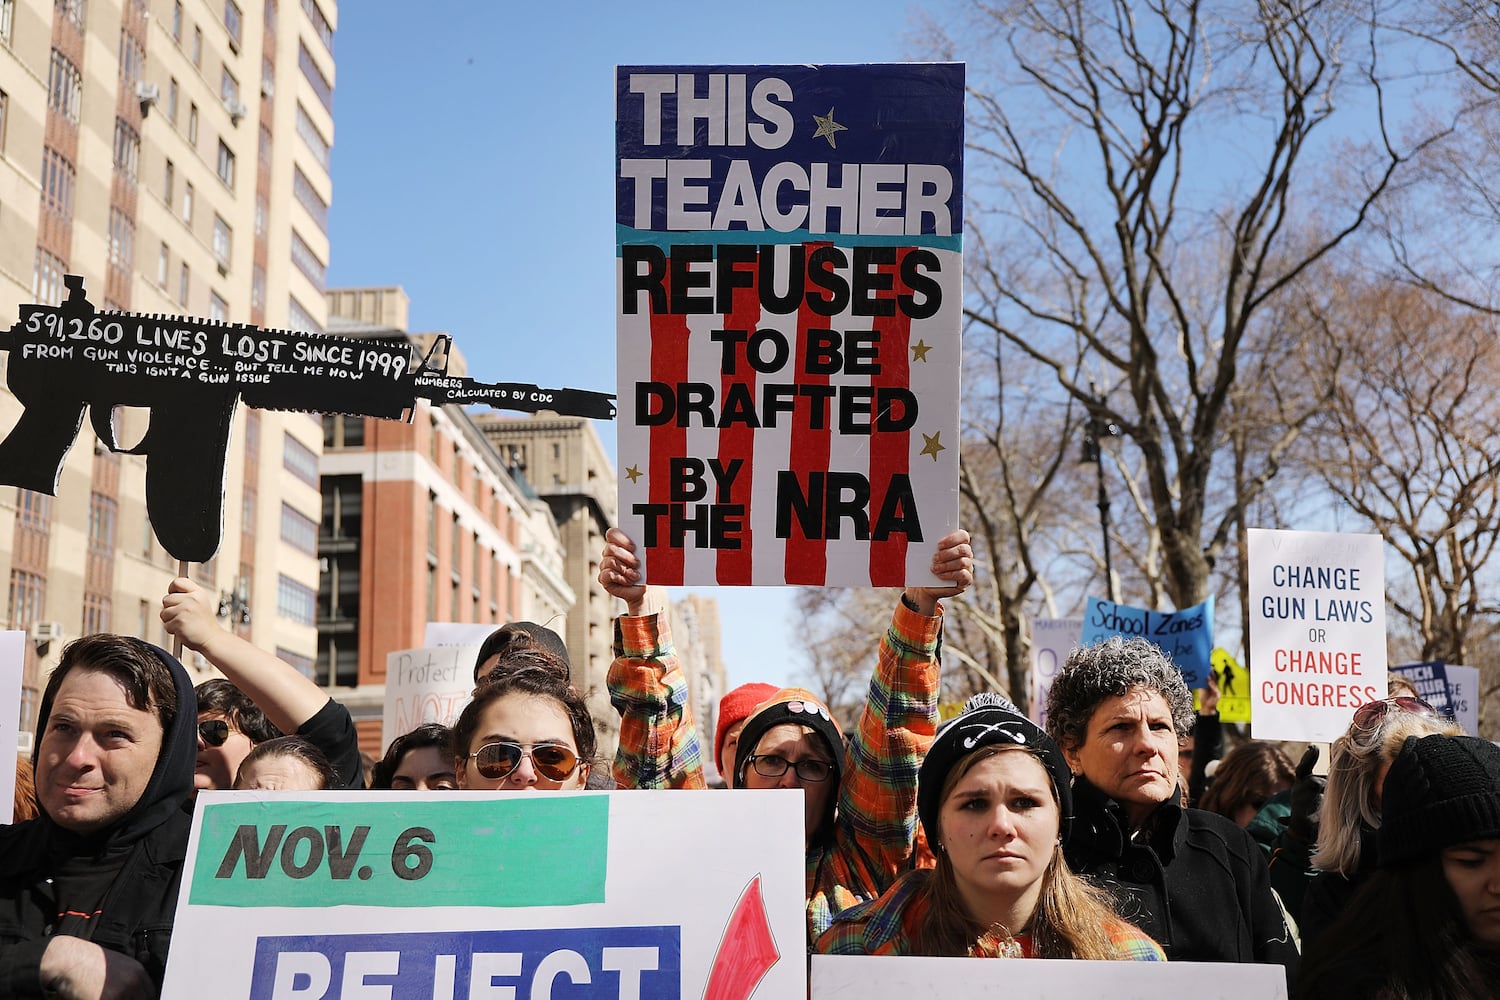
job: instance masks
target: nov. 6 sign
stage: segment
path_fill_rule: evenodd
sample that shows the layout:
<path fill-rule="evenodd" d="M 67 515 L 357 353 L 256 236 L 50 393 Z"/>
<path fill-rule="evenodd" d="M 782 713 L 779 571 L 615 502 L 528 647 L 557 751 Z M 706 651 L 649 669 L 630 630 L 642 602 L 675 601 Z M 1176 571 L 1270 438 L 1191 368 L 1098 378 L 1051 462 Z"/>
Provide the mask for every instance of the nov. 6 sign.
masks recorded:
<path fill-rule="evenodd" d="M 212 982 L 214 996 L 252 1000 L 469 1000 L 559 996 L 643 1000 L 743 1000 L 806 995 L 802 803 L 799 795 L 782 791 L 735 796 L 633 791 L 534 795 L 378 792 L 327 794 L 204 793 L 198 800 L 163 997 L 197 999 Z M 641 849 L 687 829 L 693 837 L 672 836 L 667 854 Z"/>

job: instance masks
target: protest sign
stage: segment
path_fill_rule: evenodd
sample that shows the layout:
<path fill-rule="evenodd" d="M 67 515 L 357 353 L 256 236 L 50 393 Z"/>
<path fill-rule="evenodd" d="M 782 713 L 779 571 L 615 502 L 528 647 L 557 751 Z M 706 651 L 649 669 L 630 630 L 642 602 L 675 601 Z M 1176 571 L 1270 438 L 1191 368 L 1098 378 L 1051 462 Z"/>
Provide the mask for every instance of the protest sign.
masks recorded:
<path fill-rule="evenodd" d="M 617 73 L 617 347 L 621 526 L 640 546 L 646 578 L 654 584 L 934 585 L 929 563 L 939 540 L 957 527 L 962 284 L 964 68 L 956 64 L 618 67 Z"/>
<path fill-rule="evenodd" d="M 1160 612 L 1132 607 L 1092 597 L 1088 599 L 1081 639 L 1083 645 L 1091 645 L 1116 635 L 1144 637 L 1162 648 L 1172 660 L 1190 689 L 1205 687 L 1210 669 L 1213 644 L 1214 599 L 1212 594 L 1202 603 L 1173 612 Z"/>
<path fill-rule="evenodd" d="M 392 740 L 422 724 L 435 722 L 450 726 L 468 703 L 474 687 L 473 670 L 480 646 L 476 645 L 447 645 L 397 651 L 388 654 L 382 723 L 382 746 L 388 746 Z"/>
<path fill-rule="evenodd" d="M 1045 727 L 1047 696 L 1054 678 L 1060 670 L 1068 655 L 1079 644 L 1083 625 L 1082 618 L 1050 619 L 1033 617 L 1028 619 L 1031 647 L 1031 659 L 1029 683 L 1030 717 L 1040 726 Z"/>
<path fill-rule="evenodd" d="M 1389 671 L 1407 679 L 1415 688 L 1418 698 L 1426 702 L 1442 715 L 1453 716 L 1453 711 L 1449 696 L 1450 684 L 1446 665 L 1441 661 L 1428 661 L 1394 666 Z"/>
<path fill-rule="evenodd" d="M 909 1000 L 914 997 L 942 997 L 951 1000 L 978 1000 L 993 997 L 1025 997 L 1029 1000 L 1073 1000 L 1080 997 L 1107 997 L 1111 1000 L 1157 1000 L 1171 996 L 1211 997 L 1215 1000 L 1284 1000 L 1287 996 L 1286 971 L 1278 965 L 1185 962 L 1174 963 L 1049 960 L 1008 961 L 976 958 L 927 958 L 876 956 L 814 956 L 811 961 L 812 1000 Z"/>
<path fill-rule="evenodd" d="M 1251 675 L 1252 732 L 1255 739 L 1329 742 L 1345 732 L 1355 708 L 1387 695 L 1383 543 L 1378 535 L 1248 529 Z"/>
<path fill-rule="evenodd" d="M 0 631 L 0 746 L 15 748 L 19 754 L 19 722 L 25 658 L 25 645 L 29 636 L 24 630 Z M 15 769 L 4 765 L 0 770 L 0 823 L 9 824 L 14 818 Z"/>
<path fill-rule="evenodd" d="M 86 409 L 100 443 L 114 452 L 147 455 L 145 491 L 149 521 L 163 548 L 178 560 L 203 563 L 214 556 L 221 540 L 227 452 L 238 402 L 260 409 L 339 413 L 389 419 L 409 418 L 422 398 L 434 404 L 478 404 L 530 412 L 542 410 L 607 419 L 615 415 L 612 395 L 569 389 L 544 389 L 524 383 L 484 383 L 447 373 L 451 337 L 439 334 L 420 357 L 406 337 L 358 338 L 254 327 L 185 317 L 96 310 L 86 297 L 83 277 L 66 274 L 67 300 L 61 304 L 22 305 L 17 323 L 0 335 L 0 350 L 8 351 L 7 386 L 24 408 L 18 422 L 0 444 L 0 483 L 56 495 L 65 457 L 81 427 Z M 111 416 L 120 405 L 149 408 L 150 427 L 139 444 L 126 449 L 117 442 Z"/>
<path fill-rule="evenodd" d="M 1224 649 L 1215 647 L 1211 655 L 1213 676 L 1220 691 L 1218 710 L 1220 721 L 1226 723 L 1247 723 L 1251 720 L 1250 691 L 1251 680 L 1249 671 Z"/>
<path fill-rule="evenodd" d="M 1449 706 L 1454 719 L 1469 736 L 1478 736 L 1480 688 L 1479 668 L 1451 664 L 1446 666 Z"/>
<path fill-rule="evenodd" d="M 203 997 L 207 983 L 215 997 L 284 1000 L 367 996 L 403 1000 L 462 1000 L 474 997 L 604 996 L 648 1000 L 747 1000 L 759 988 L 761 997 L 801 997 L 806 995 L 803 809 L 800 793 L 775 791 L 727 796 L 633 791 L 520 795 L 485 793 L 205 793 L 198 798 L 163 995 L 168 1000 Z"/>

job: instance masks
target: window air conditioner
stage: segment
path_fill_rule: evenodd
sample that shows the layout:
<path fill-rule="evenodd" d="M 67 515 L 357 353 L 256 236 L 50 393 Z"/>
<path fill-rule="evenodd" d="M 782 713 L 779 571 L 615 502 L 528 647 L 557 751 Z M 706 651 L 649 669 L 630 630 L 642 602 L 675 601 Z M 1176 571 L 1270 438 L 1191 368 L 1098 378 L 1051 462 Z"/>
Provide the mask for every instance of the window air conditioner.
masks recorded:
<path fill-rule="evenodd" d="M 50 622 L 34 622 L 31 628 L 31 637 L 34 642 L 43 643 L 61 640 L 63 632 L 62 623 L 52 621 Z"/>

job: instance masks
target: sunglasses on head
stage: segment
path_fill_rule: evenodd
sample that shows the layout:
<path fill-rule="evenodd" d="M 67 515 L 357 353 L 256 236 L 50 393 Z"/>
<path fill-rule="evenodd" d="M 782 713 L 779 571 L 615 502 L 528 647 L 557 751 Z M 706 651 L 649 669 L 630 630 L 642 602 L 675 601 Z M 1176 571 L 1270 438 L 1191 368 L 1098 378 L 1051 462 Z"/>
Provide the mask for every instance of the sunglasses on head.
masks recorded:
<path fill-rule="evenodd" d="M 499 741 L 486 744 L 468 755 L 481 775 L 492 780 L 504 779 L 516 770 L 524 758 L 529 757 L 537 773 L 548 780 L 563 781 L 575 772 L 580 762 L 574 751 L 565 744 L 548 742 L 534 744 L 529 747 L 511 741 Z"/>
<path fill-rule="evenodd" d="M 226 742 L 230 732 L 230 728 L 227 721 L 221 719 L 200 721 L 198 725 L 199 736 L 208 747 L 220 747 Z"/>
<path fill-rule="evenodd" d="M 1415 716 L 1435 719 L 1441 717 L 1439 712 L 1432 706 L 1419 698 L 1402 696 L 1369 702 L 1359 707 L 1355 712 L 1353 718 L 1353 725 L 1356 730 L 1368 731 L 1377 728 L 1392 710 L 1398 710 Z"/>

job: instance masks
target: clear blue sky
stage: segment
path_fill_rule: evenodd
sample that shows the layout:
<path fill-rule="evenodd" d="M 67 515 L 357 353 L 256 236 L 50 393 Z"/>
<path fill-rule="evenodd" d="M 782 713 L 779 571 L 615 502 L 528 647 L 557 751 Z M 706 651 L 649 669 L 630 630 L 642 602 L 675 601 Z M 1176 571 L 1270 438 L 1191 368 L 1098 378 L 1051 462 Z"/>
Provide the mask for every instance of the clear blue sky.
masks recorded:
<path fill-rule="evenodd" d="M 384 0 L 341 3 L 337 32 L 330 285 L 402 285 L 411 299 L 411 329 L 450 331 L 477 379 L 614 390 L 614 67 L 618 64 L 860 63 L 903 60 L 917 50 L 915 5 L 905 0 L 759 0 L 755 3 L 677 2 L 403 3 Z M 703 590 L 719 599 L 730 682 L 798 680 L 808 664 L 795 630 L 790 588 Z M 613 426 L 598 426 L 613 454 Z"/>

